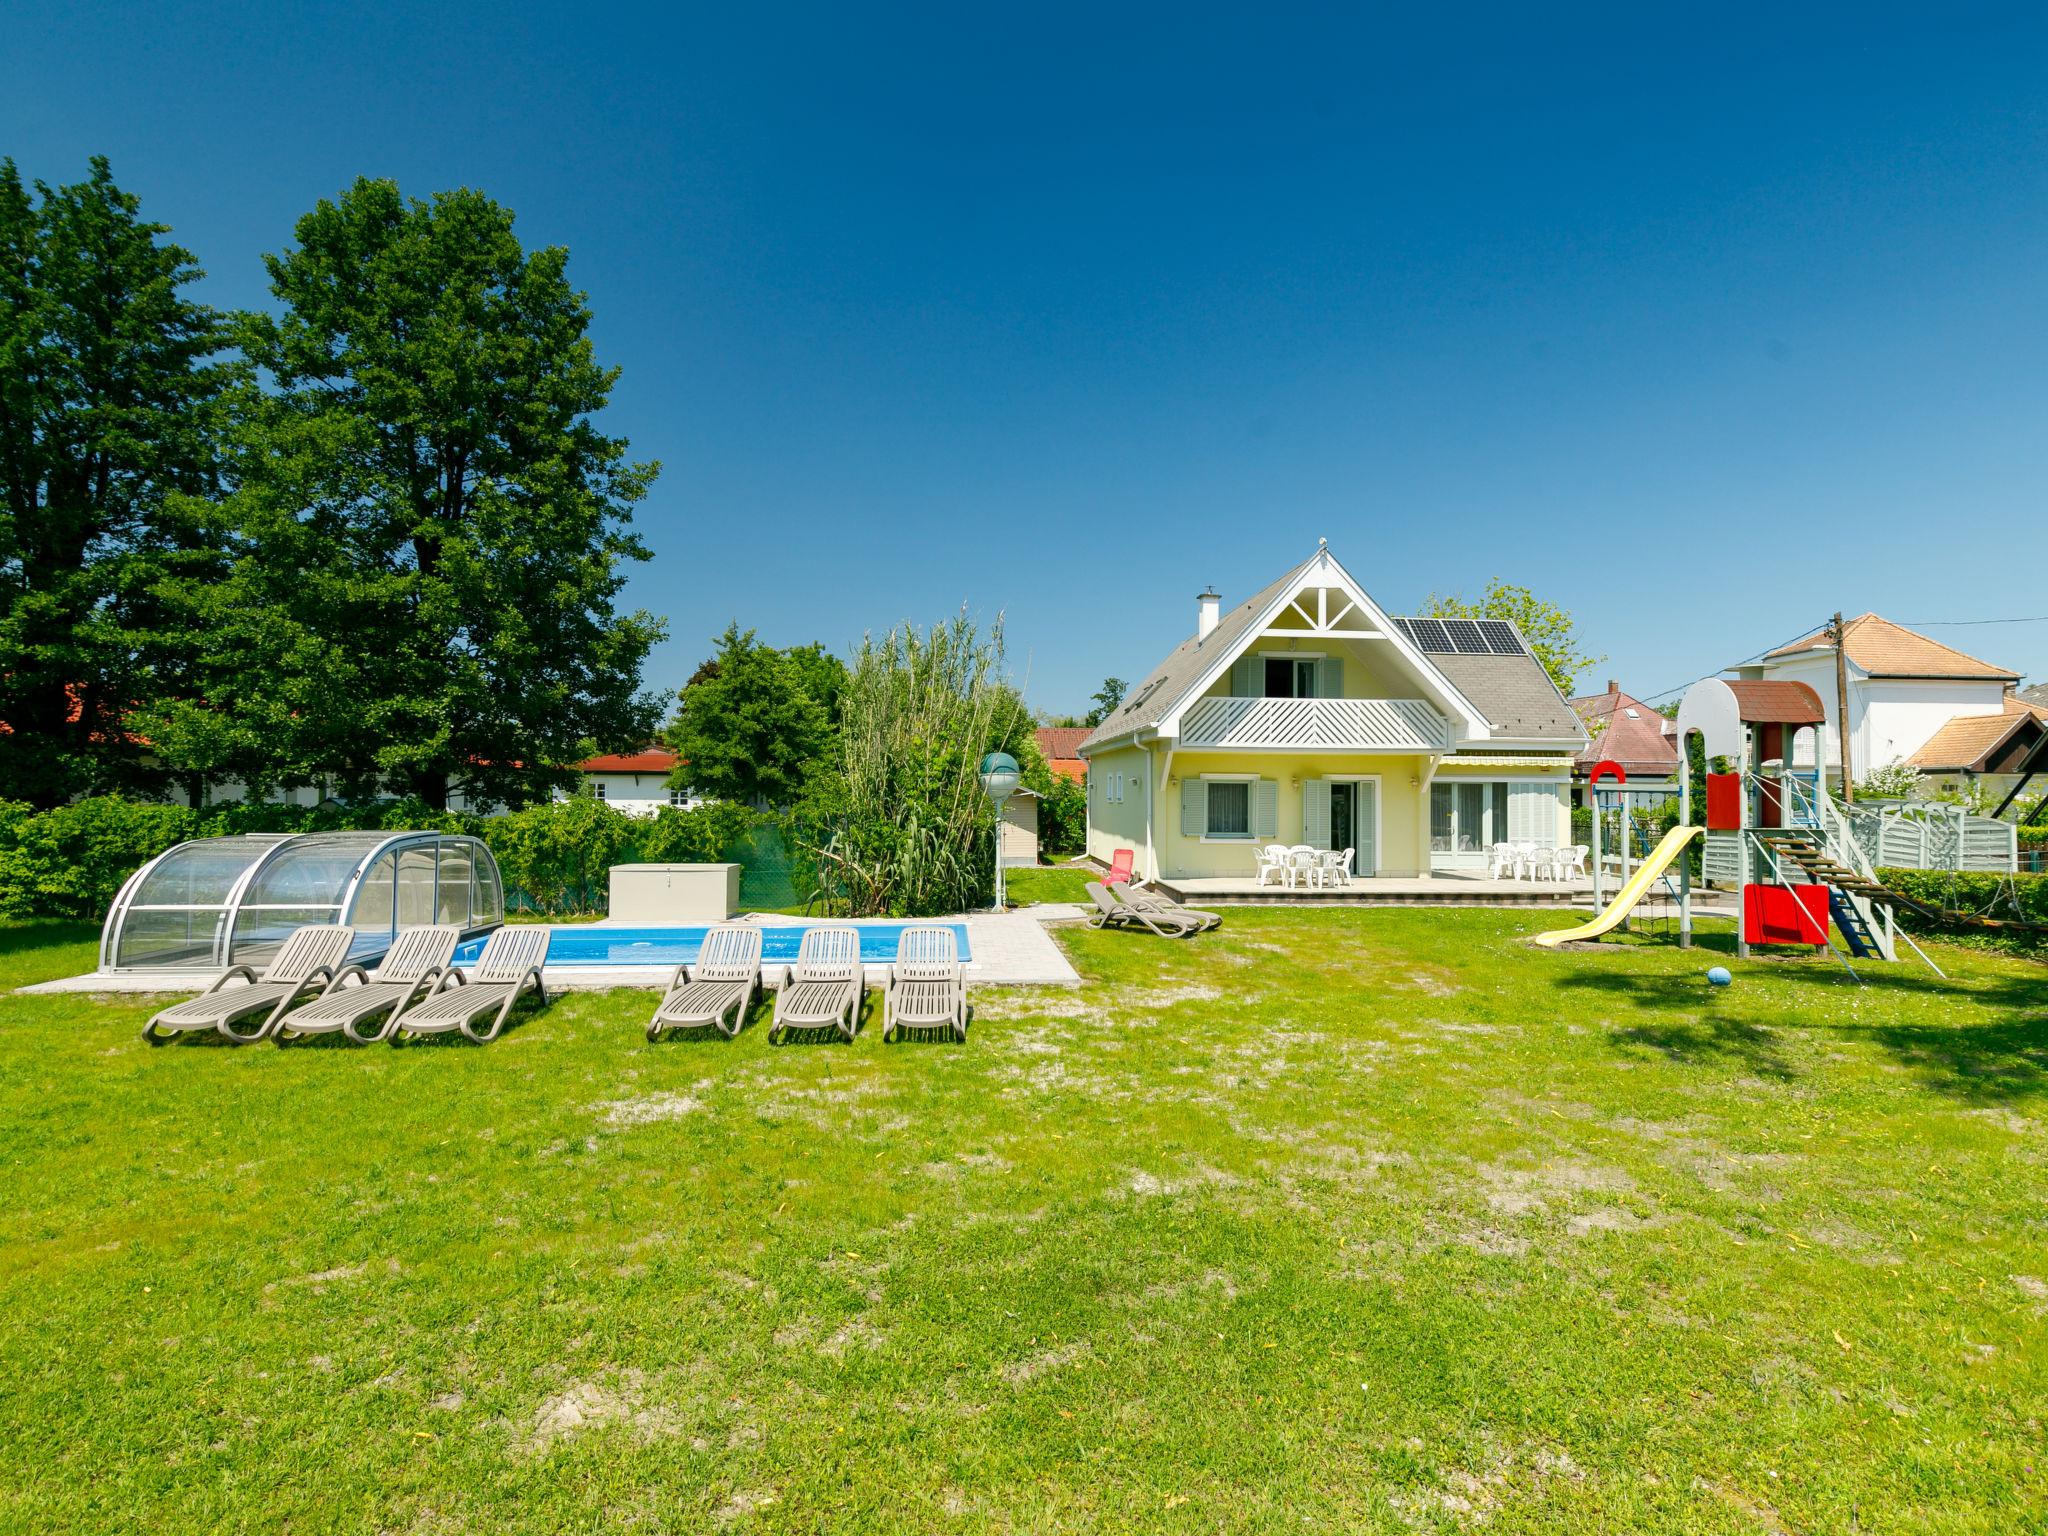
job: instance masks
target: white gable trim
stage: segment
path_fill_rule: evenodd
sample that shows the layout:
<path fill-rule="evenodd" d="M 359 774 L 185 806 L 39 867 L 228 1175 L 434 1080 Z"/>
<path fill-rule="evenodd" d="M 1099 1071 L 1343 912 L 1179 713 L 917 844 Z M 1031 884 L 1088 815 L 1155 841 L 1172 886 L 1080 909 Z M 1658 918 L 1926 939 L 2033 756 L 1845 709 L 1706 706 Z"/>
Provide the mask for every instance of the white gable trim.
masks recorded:
<path fill-rule="evenodd" d="M 1354 610 L 1408 663 L 1436 704 L 1445 710 L 1466 740 L 1487 740 L 1493 732 L 1489 721 L 1399 628 L 1324 546 L 1300 570 L 1294 582 L 1281 590 L 1252 624 L 1248 625 L 1235 644 L 1220 651 L 1159 720 L 1158 734 L 1178 738 L 1184 711 L 1218 681 L 1231 664 L 1267 632 L 1274 619 L 1294 605 L 1302 590 L 1310 585 L 1335 586 L 1344 591 Z"/>

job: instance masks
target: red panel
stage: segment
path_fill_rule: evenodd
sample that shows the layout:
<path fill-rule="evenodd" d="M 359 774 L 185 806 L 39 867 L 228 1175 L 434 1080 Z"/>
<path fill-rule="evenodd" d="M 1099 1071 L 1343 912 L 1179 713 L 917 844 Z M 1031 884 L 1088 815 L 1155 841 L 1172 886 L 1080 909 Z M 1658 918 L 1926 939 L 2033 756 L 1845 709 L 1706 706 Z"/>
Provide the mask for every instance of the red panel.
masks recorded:
<path fill-rule="evenodd" d="M 1722 774 L 1708 773 L 1706 777 L 1706 799 L 1707 827 L 1711 830 L 1740 830 L 1742 826 L 1742 777 L 1736 773 Z"/>
<path fill-rule="evenodd" d="M 1827 943 L 1828 919 L 1828 887 L 1818 884 L 1789 887 L 1775 885 L 1751 884 L 1743 888 L 1743 921 L 1745 938 L 1752 944 L 1801 944 L 1819 946 Z"/>

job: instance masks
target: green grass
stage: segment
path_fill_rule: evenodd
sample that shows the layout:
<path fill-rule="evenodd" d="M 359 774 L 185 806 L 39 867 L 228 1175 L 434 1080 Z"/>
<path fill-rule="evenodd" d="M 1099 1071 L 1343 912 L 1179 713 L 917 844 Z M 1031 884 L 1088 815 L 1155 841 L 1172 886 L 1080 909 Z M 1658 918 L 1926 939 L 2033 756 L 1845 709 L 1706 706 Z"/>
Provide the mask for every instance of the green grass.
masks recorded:
<path fill-rule="evenodd" d="M 1712 952 L 1545 953 L 1516 941 L 1555 914 L 1248 910 L 1189 944 L 1077 929 L 1063 934 L 1084 988 L 981 994 L 969 1046 L 768 1047 L 759 1023 L 734 1042 L 645 1043 L 643 994 L 570 997 L 487 1048 L 145 1048 L 142 1001 L 1 996 L 0 1530 L 341 1531 L 2006 1531 L 2043 1528 L 2048 1237 L 2041 1206 L 2048 1072 L 2048 969 L 1944 948 L 1951 984 L 1902 965 L 1858 988 L 1828 959 L 1735 961 L 1731 989 L 1704 987 Z M 90 964 L 88 929 L 0 929 L 0 981 L 18 983 Z"/>
<path fill-rule="evenodd" d="M 1012 904 L 1021 905 L 1040 903 L 1087 903 L 1086 884 L 1101 878 L 1101 872 L 1091 867 L 1063 865 L 1005 871 L 1006 896 Z"/>

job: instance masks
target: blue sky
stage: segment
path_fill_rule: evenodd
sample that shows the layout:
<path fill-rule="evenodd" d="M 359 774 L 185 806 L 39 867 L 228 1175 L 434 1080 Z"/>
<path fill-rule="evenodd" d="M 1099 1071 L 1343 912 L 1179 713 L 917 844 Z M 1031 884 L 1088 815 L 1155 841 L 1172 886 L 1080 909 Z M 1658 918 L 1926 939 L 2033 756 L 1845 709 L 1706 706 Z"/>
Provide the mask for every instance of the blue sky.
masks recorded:
<path fill-rule="evenodd" d="M 1191 627 L 1201 585 L 1241 598 L 1326 538 L 1389 608 L 1507 576 L 1572 608 L 1625 687 L 1647 695 L 1794 636 L 1839 607 L 1914 622 L 2048 613 L 2048 14 L 2037 5 L 1844 9 L 1834 17 L 1652 7 L 1423 10 L 944 6 L 857 17 L 849 7 L 64 5 L 15 0 L 0 53 L 0 147 L 35 178 L 75 180 L 94 151 L 203 261 L 213 303 L 264 303 L 259 254 L 286 245 L 294 218 L 360 173 L 393 177 L 411 194 L 476 185 L 515 209 L 528 244 L 563 244 L 595 310 L 599 356 L 625 370 L 607 424 L 666 470 L 637 520 L 655 555 L 630 594 L 671 626 L 649 681 L 679 684 L 731 617 L 778 643 L 850 644 L 864 629 L 971 608 L 1006 615 L 1013 668 L 1040 708 L 1079 709 L 1104 673 L 1140 676 Z M 2048 675 L 2048 623 L 1929 631 L 2037 678 Z"/>

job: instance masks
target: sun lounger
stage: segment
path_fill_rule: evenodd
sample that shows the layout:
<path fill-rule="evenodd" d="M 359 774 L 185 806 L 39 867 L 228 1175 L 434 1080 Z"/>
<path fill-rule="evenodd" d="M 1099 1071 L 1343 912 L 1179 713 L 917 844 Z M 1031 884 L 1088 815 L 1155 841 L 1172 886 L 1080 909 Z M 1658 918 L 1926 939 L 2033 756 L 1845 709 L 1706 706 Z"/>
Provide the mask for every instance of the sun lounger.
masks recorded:
<path fill-rule="evenodd" d="M 1098 909 L 1090 925 L 1100 928 L 1125 928 L 1142 927 L 1160 937 L 1188 938 L 1202 926 L 1199 920 L 1190 915 L 1160 913 L 1122 903 L 1101 883 L 1091 883 L 1085 888 Z"/>
<path fill-rule="evenodd" d="M 407 1034 L 424 1035 L 458 1030 L 475 1043 L 487 1043 L 500 1033 L 515 1005 L 530 983 L 540 1005 L 547 1004 L 541 973 L 550 938 L 550 930 L 536 926 L 503 926 L 492 933 L 469 976 L 451 968 L 430 995 L 401 1012 L 387 1027 L 386 1037 L 395 1045 Z M 487 1028 L 479 1031 L 472 1021 L 496 1008 L 496 1014 Z"/>
<path fill-rule="evenodd" d="M 708 930 L 696 962 L 678 965 L 665 994 L 646 1029 L 650 1042 L 669 1029 L 711 1026 L 729 1039 L 737 1034 L 761 985 L 762 929 L 750 924 L 720 924 Z"/>
<path fill-rule="evenodd" d="M 848 1041 L 854 1040 L 865 991 L 864 970 L 860 956 L 858 930 L 848 925 L 821 925 L 808 928 L 801 942 L 798 955 L 777 995 L 769 1036 L 770 1043 L 783 1043 L 792 1030 L 811 1031 L 834 1029 Z"/>
<path fill-rule="evenodd" d="M 235 965 L 221 975 L 204 994 L 156 1013 L 143 1027 L 142 1037 L 154 1046 L 164 1044 L 173 1033 L 212 1029 L 235 1044 L 252 1043 L 266 1037 L 289 1007 L 308 991 L 327 985 L 344 962 L 354 939 L 354 928 L 331 925 L 310 925 L 294 930 L 259 976 L 250 965 Z M 234 1022 L 258 1014 L 265 1015 L 253 1032 L 237 1032 Z"/>
<path fill-rule="evenodd" d="M 1161 894 L 1137 890 L 1125 884 L 1114 884 L 1109 887 L 1111 895 L 1127 906 L 1146 910 L 1156 914 L 1194 920 L 1198 933 L 1220 926 L 1223 920 L 1218 913 L 1187 907 Z"/>
<path fill-rule="evenodd" d="M 1111 862 L 1104 876 L 1104 885 L 1130 881 L 1134 872 L 1134 850 L 1127 848 L 1114 849 Z"/>
<path fill-rule="evenodd" d="M 964 976 L 958 956 L 957 936 L 951 928 L 936 926 L 907 927 L 900 936 L 897 957 L 891 967 L 884 994 L 882 1038 L 885 1044 L 905 1028 L 948 1028 L 960 1042 L 967 1038 L 967 1010 Z"/>
<path fill-rule="evenodd" d="M 340 1031 L 358 1045 L 382 1041 L 403 1008 L 431 992 L 445 975 L 462 930 L 455 925 L 406 927 L 373 971 L 351 962 L 338 972 L 322 996 L 291 1011 L 279 1020 L 274 1037 L 281 1047 L 294 1037 Z M 361 1026 L 382 1014 L 382 1023 L 367 1035 Z M 349 987 L 351 977 L 361 982 Z"/>

